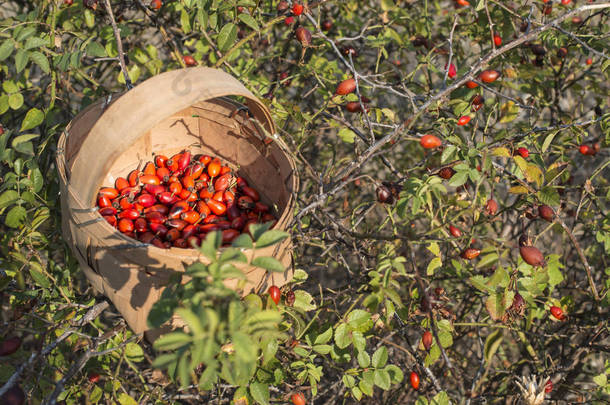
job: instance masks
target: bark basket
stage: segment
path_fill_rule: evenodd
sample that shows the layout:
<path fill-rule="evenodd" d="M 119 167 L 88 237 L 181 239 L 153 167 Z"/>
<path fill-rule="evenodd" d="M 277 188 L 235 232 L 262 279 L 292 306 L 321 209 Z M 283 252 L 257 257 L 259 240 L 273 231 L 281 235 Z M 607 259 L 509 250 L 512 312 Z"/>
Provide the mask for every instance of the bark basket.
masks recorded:
<path fill-rule="evenodd" d="M 97 190 L 104 185 L 113 185 L 116 177 L 124 176 L 141 162 L 151 161 L 155 154 L 173 155 L 187 148 L 194 154 L 205 153 L 219 157 L 230 164 L 260 192 L 262 201 L 276 207 L 274 213 L 279 220 L 273 229 L 285 229 L 293 217 L 294 205 L 293 196 L 298 184 L 295 164 L 282 141 L 276 136 L 275 127 L 268 108 L 237 80 L 223 71 L 207 68 L 190 68 L 160 74 L 140 84 L 128 92 L 97 101 L 86 108 L 68 124 L 58 143 L 57 164 L 60 181 L 63 235 L 79 262 L 87 278 L 95 289 L 109 298 L 136 334 L 147 331 L 147 317 L 153 304 L 158 300 L 172 273 L 184 271 L 185 266 L 197 261 L 208 261 L 197 250 L 173 248 L 164 250 L 127 237 L 109 225 L 95 209 Z M 257 250 L 257 255 L 274 256 L 285 266 L 285 273 L 269 273 L 261 269 L 245 265 L 238 266 L 248 278 L 243 293 L 266 290 L 272 284 L 280 286 L 291 280 L 293 274 L 291 241 L 287 239 L 278 245 Z M 228 284 L 234 289 L 237 285 L 237 280 L 229 280 Z"/>

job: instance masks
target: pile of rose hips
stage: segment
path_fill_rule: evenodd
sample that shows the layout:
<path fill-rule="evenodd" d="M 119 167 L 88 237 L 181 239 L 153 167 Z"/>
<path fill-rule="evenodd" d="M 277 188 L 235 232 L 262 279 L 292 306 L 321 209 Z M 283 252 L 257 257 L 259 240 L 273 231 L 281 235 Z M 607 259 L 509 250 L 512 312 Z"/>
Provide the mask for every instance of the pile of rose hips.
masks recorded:
<path fill-rule="evenodd" d="M 255 223 L 264 223 L 277 220 L 270 212 L 270 207 L 260 201 L 260 194 L 220 160 L 207 155 L 192 156 L 190 152 L 186 150 L 169 158 L 163 155 L 156 155 L 153 162 L 146 163 L 143 169 L 138 168 L 130 172 L 127 177 L 120 177 L 116 179 L 114 187 L 104 187 L 99 190 L 97 201 L 98 210 L 108 223 L 124 234 L 145 243 L 151 244 L 160 248 L 189 248 L 198 246 L 208 233 L 214 231 L 222 231 L 222 244 L 229 244 L 243 232 L 248 232 L 249 225 Z"/>

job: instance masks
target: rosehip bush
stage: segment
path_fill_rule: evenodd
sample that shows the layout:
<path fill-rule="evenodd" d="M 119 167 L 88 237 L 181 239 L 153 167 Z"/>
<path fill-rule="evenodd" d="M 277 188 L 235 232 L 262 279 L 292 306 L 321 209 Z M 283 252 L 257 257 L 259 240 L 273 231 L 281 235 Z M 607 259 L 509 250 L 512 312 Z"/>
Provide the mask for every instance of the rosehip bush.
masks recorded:
<path fill-rule="evenodd" d="M 608 2 L 401 1 L 154 0 L 7 0 L 0 9 L 0 311 L 0 403 L 249 403 L 308 403 L 408 403 L 427 404 L 512 402 L 603 403 L 609 401 L 610 235 L 610 151 Z M 61 235 L 57 174 L 54 164 L 58 137 L 72 117 L 93 101 L 129 89 L 161 71 L 213 66 L 233 74 L 270 107 L 281 139 L 291 148 L 301 179 L 294 220 L 284 232 L 260 226 L 223 249 L 218 234 L 211 233 L 200 249 L 211 262 L 189 267 L 190 281 L 172 280 L 147 321 L 155 327 L 174 317 L 188 327 L 168 332 L 152 345 L 128 329 L 117 311 L 91 289 Z M 294 280 L 279 290 L 256 291 L 243 297 L 222 282 L 242 276 L 233 264 L 246 261 L 271 271 L 282 271 L 272 257 L 244 257 L 241 248 L 270 246 L 289 236 L 293 241 Z"/>

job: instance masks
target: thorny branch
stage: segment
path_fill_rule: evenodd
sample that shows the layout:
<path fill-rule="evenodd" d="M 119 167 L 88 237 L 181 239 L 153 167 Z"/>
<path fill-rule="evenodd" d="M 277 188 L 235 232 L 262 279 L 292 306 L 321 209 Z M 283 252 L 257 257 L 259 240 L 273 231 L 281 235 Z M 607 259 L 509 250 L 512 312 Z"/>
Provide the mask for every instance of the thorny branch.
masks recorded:
<path fill-rule="evenodd" d="M 129 76 L 126 66 L 121 37 L 120 30 L 117 25 L 114 16 L 110 2 L 110 0 L 105 0 L 105 6 L 107 10 L 111 23 L 117 45 L 118 58 L 120 65 L 124 78 L 127 89 L 129 90 L 133 88 L 133 85 Z"/>

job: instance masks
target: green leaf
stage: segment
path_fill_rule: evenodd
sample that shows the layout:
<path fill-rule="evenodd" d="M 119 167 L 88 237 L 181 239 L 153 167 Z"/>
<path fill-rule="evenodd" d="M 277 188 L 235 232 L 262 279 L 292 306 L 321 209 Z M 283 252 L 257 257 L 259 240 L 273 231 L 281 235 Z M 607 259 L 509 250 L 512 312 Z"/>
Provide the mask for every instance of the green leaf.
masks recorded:
<path fill-rule="evenodd" d="M 39 137 L 39 135 L 37 134 L 26 134 L 15 137 L 11 143 L 13 148 L 17 148 L 20 144 L 27 142 L 28 142 Z"/>
<path fill-rule="evenodd" d="M 546 137 L 541 147 L 541 151 L 542 153 L 546 152 L 546 151 L 551 144 L 554 138 L 557 134 L 560 131 L 554 131 L 549 134 Z"/>
<path fill-rule="evenodd" d="M 374 372 L 374 381 L 377 386 L 385 390 L 389 389 L 391 384 L 391 380 L 388 372 L 384 369 L 376 369 Z"/>
<path fill-rule="evenodd" d="M 356 135 L 353 131 L 348 128 L 341 128 L 338 132 L 338 137 L 344 142 L 350 144 L 354 143 L 354 142 Z"/>
<path fill-rule="evenodd" d="M 431 260 L 427 267 L 427 271 L 426 272 L 428 276 L 434 275 L 434 271 L 442 266 L 442 261 L 440 257 L 436 257 Z"/>
<path fill-rule="evenodd" d="M 134 342 L 129 342 L 125 347 L 125 354 L 128 359 L 133 362 L 140 362 L 144 360 L 145 359 L 144 354 L 142 347 L 138 344 Z"/>
<path fill-rule="evenodd" d="M 257 257 L 252 260 L 251 264 L 257 267 L 259 267 L 269 271 L 276 272 L 284 272 L 285 268 L 283 264 L 276 259 L 272 257 L 262 256 L 264 257 Z"/>
<path fill-rule="evenodd" d="M 20 93 L 14 93 L 8 96 L 8 103 L 11 109 L 16 110 L 22 107 L 24 103 L 24 98 L 22 94 Z"/>
<path fill-rule="evenodd" d="M 436 395 L 431 399 L 430 405 L 449 405 L 450 403 L 449 398 L 446 392 L 442 391 Z"/>
<path fill-rule="evenodd" d="M 8 190 L 6 191 L 0 195 L 0 209 L 6 208 L 7 207 L 15 203 L 20 198 L 18 192 L 14 190 Z"/>
<path fill-rule="evenodd" d="M 217 250 L 219 249 L 222 243 L 222 233 L 220 232 L 217 231 L 208 233 L 206 237 L 202 243 L 200 249 L 201 252 L 213 262 L 216 258 Z"/>
<path fill-rule="evenodd" d="M 234 43 L 236 39 L 237 35 L 237 29 L 236 25 L 232 23 L 229 23 L 223 26 L 218 35 L 217 42 L 218 47 L 221 52 L 223 52 L 230 48 Z"/>
<path fill-rule="evenodd" d="M 366 339 L 363 334 L 362 332 L 357 331 L 353 331 L 352 334 L 352 343 L 354 347 L 357 351 L 364 351 L 366 347 Z"/>
<path fill-rule="evenodd" d="M 288 233 L 283 231 L 277 230 L 269 230 L 262 234 L 256 241 L 256 248 L 262 248 L 273 245 L 280 242 L 288 237 L 289 235 Z"/>
<path fill-rule="evenodd" d="M 192 336 L 187 334 L 183 332 L 173 332 L 162 336 L 154 342 L 153 346 L 155 349 L 160 351 L 173 350 L 184 346 L 192 341 Z"/>
<path fill-rule="evenodd" d="M 316 305 L 313 303 L 313 297 L 307 292 L 303 290 L 294 290 L 295 297 L 295 301 L 293 307 L 301 310 L 307 312 L 316 309 Z"/>
<path fill-rule="evenodd" d="M 254 241 L 256 241 L 271 227 L 272 223 L 268 222 L 269 223 L 259 224 L 252 224 L 249 226 L 250 234 L 251 234 Z"/>
<path fill-rule="evenodd" d="M 593 381 L 599 386 L 604 387 L 608 384 L 607 376 L 606 375 L 602 373 L 593 377 Z"/>
<path fill-rule="evenodd" d="M 257 357 L 257 351 L 258 347 L 254 343 L 245 333 L 237 331 L 233 335 L 233 342 L 235 350 L 235 354 L 240 361 L 248 362 L 252 362 L 256 361 Z"/>
<path fill-rule="evenodd" d="M 191 27 L 190 18 L 189 14 L 186 9 L 182 9 L 181 13 L 181 17 L 180 19 L 182 31 L 186 34 L 190 33 L 192 29 Z"/>
<path fill-rule="evenodd" d="M 350 312 L 347 318 L 347 321 L 350 327 L 354 329 L 357 329 L 365 325 L 369 322 L 371 318 L 371 314 L 363 310 L 357 309 Z"/>
<path fill-rule="evenodd" d="M 443 163 L 443 164 L 447 162 L 452 158 L 455 153 L 457 149 L 455 145 L 448 145 L 443 151 L 441 155 L 441 163 Z"/>
<path fill-rule="evenodd" d="M 49 73 L 50 71 L 50 66 L 48 60 L 46 56 L 40 52 L 36 51 L 30 53 L 30 58 L 33 62 L 39 66 L 44 73 Z"/>
<path fill-rule="evenodd" d="M 246 257 L 239 249 L 235 248 L 226 248 L 221 254 L 218 260 L 222 262 L 227 262 L 229 261 L 234 262 L 238 262 L 247 263 L 247 259 Z"/>
<path fill-rule="evenodd" d="M 86 8 L 85 9 L 83 14 L 87 27 L 92 28 L 95 24 L 95 14 L 90 9 Z"/>
<path fill-rule="evenodd" d="M 239 20 L 240 20 L 245 24 L 254 30 L 257 31 L 259 30 L 259 26 L 257 22 L 255 21 L 253 17 L 248 14 L 244 13 L 242 13 L 238 15 Z"/>
<path fill-rule="evenodd" d="M 27 64 L 28 60 L 29 60 L 27 52 L 21 49 L 19 49 L 16 54 L 15 59 L 15 66 L 17 73 L 20 73 L 24 69 Z"/>
<path fill-rule="evenodd" d="M 166 354 L 161 354 L 155 357 L 155 358 L 152 364 L 152 367 L 160 369 L 164 369 L 166 368 L 173 363 L 175 363 L 177 359 L 177 354 L 175 353 L 164 353 Z"/>
<path fill-rule="evenodd" d="M 312 348 L 314 351 L 320 354 L 324 355 L 328 354 L 332 350 L 332 346 L 328 345 L 314 345 Z"/>
<path fill-rule="evenodd" d="M 13 51 L 15 47 L 14 41 L 10 40 L 11 39 L 7 39 L 1 42 L 3 43 L 0 46 L 0 62 L 3 61 L 9 57 Z"/>
<path fill-rule="evenodd" d="M 23 131 L 31 129 L 39 125 L 43 122 L 44 118 L 44 113 L 36 108 L 31 108 L 27 113 L 22 123 L 20 131 Z"/>
<path fill-rule="evenodd" d="M 101 399 L 103 395 L 103 390 L 97 385 L 96 384 L 93 388 L 91 393 L 89 397 L 89 401 L 94 404 L 98 403 Z"/>
<path fill-rule="evenodd" d="M 341 349 L 347 348 L 351 342 L 351 337 L 348 330 L 347 324 L 341 322 L 336 329 L 334 338 L 335 340 L 335 344 Z"/>
<path fill-rule="evenodd" d="M 9 103 L 9 95 L 7 94 L 1 94 L 0 97 L 0 115 L 4 114 L 10 108 Z"/>
<path fill-rule="evenodd" d="M 30 262 L 29 272 L 32 278 L 36 284 L 43 288 L 49 288 L 51 285 L 50 281 L 47 277 L 42 271 L 42 267 L 39 263 L 35 262 Z"/>
<path fill-rule="evenodd" d="M 544 204 L 552 206 L 558 206 L 560 203 L 560 197 L 556 189 L 550 186 L 546 186 L 536 193 L 541 202 Z"/>
<path fill-rule="evenodd" d="M 106 57 L 107 55 L 105 48 L 99 43 L 94 41 L 90 41 L 92 42 L 89 42 L 86 48 L 86 52 L 88 56 L 95 57 Z"/>
<path fill-rule="evenodd" d="M 364 350 L 358 352 L 357 356 L 357 360 L 360 367 L 363 368 L 369 367 L 371 360 L 370 355 Z"/>
<path fill-rule="evenodd" d="M 188 308 L 178 308 L 175 312 L 186 324 L 195 338 L 200 337 L 205 335 L 205 330 L 201 321 L 199 317 L 192 311 Z"/>
<path fill-rule="evenodd" d="M 393 364 L 390 364 L 385 367 L 385 370 L 389 373 L 392 383 L 396 384 L 402 382 L 404 378 L 404 374 L 401 369 L 397 366 Z"/>
<path fill-rule="evenodd" d="M 13 228 L 17 228 L 21 226 L 26 218 L 27 214 L 26 209 L 21 206 L 15 206 L 9 210 L 6 216 L 5 221 L 5 225 Z"/>
<path fill-rule="evenodd" d="M 48 42 L 47 41 L 41 38 L 37 37 L 32 37 L 28 38 L 23 48 L 25 50 L 29 50 L 34 48 L 38 48 L 46 44 Z"/>
<path fill-rule="evenodd" d="M 328 342 L 329 342 L 332 337 L 332 327 L 328 327 L 325 331 L 317 336 L 314 341 L 314 344 L 318 345 L 319 344 L 324 344 Z"/>
<path fill-rule="evenodd" d="M 458 187 L 464 184 L 465 184 L 468 179 L 469 171 L 465 170 L 463 171 L 458 171 L 453 175 L 449 181 L 449 185 L 454 187 Z"/>
<path fill-rule="evenodd" d="M 368 396 L 372 396 L 373 394 L 374 385 L 365 380 L 361 380 L 358 385 L 359 389 L 363 392 L 362 393 Z"/>
<path fill-rule="evenodd" d="M 503 339 L 502 329 L 497 329 L 487 336 L 484 346 L 484 358 L 487 364 L 489 363 L 494 355 L 498 349 Z"/>
<path fill-rule="evenodd" d="M 378 368 L 384 367 L 387 362 L 388 358 L 388 352 L 386 347 L 384 346 L 380 346 L 374 353 L 372 357 L 372 363 L 373 367 Z"/>
<path fill-rule="evenodd" d="M 253 245 L 252 239 L 249 234 L 245 233 L 243 233 L 233 240 L 232 245 L 233 246 L 237 248 L 241 248 L 250 249 L 254 246 Z"/>
<path fill-rule="evenodd" d="M 262 405 L 270 405 L 269 398 L 270 398 L 269 389 L 268 385 L 263 383 L 257 382 L 253 382 L 249 387 L 250 394 L 254 400 L 258 403 Z"/>
<path fill-rule="evenodd" d="M 518 117 L 519 113 L 519 108 L 513 101 L 509 101 L 502 105 L 500 109 L 501 116 L 500 123 L 507 123 L 512 121 Z"/>
<path fill-rule="evenodd" d="M 120 405 L 138 405 L 137 401 L 127 394 L 123 392 L 121 392 L 118 396 L 117 398 Z"/>

